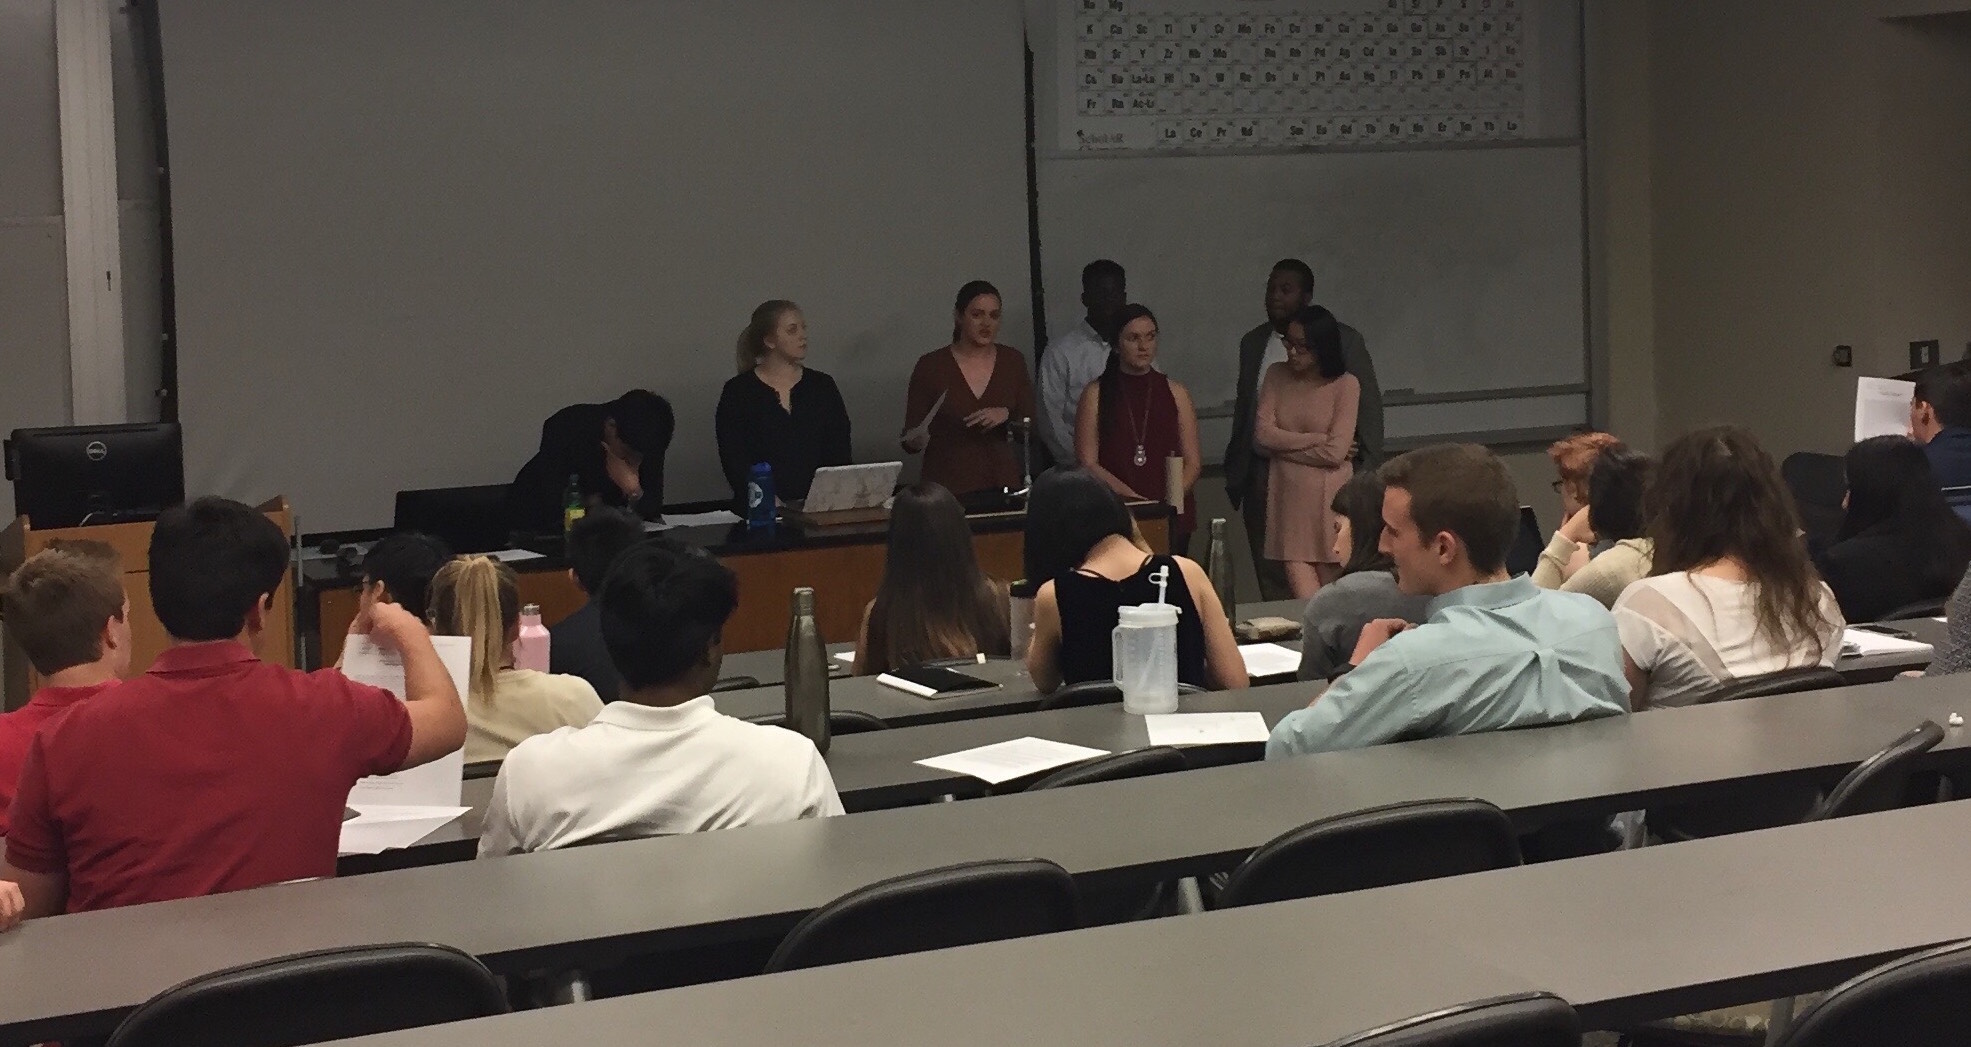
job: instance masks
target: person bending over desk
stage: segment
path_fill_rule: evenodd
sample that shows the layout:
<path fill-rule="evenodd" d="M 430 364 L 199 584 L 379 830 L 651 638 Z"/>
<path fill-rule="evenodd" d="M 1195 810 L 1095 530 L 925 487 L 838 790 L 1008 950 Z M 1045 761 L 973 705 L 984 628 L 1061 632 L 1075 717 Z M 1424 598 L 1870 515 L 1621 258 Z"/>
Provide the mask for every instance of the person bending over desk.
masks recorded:
<path fill-rule="evenodd" d="M 851 464 L 851 425 L 846 406 L 831 376 L 806 366 L 807 334 L 803 317 L 795 303 L 776 299 L 759 305 L 739 339 L 737 350 L 738 374 L 725 383 L 716 409 L 715 426 L 721 464 L 734 496 L 735 510 L 744 516 L 749 473 L 757 462 L 770 464 L 776 497 L 784 502 L 806 498 L 817 467 Z"/>
<path fill-rule="evenodd" d="M 588 726 L 536 736 L 517 745 L 500 767 L 478 847 L 483 858 L 614 840 L 660 836 L 842 814 L 843 809 L 827 766 L 807 737 L 779 727 L 751 724 L 718 712 L 709 691 L 718 678 L 722 657 L 720 632 L 738 604 L 736 576 L 705 553 L 668 538 L 657 538 L 622 553 L 596 594 L 605 641 L 625 688 L 621 700 L 612 702 Z"/>
<path fill-rule="evenodd" d="M 1838 658 L 1844 623 L 1836 601 L 1812 566 L 1790 495 L 1773 460 L 1748 430 L 1726 425 L 1697 431 L 1675 439 L 1666 449 L 1645 501 L 1654 574 L 1627 587 L 1612 609 L 1621 634 L 1633 710 L 1693 704 L 1719 686 L 1741 678 L 1812 665 L 1833 666 Z"/>
<path fill-rule="evenodd" d="M 1419 626 L 1385 618 L 1364 626 L 1348 671 L 1310 705 L 1281 719 L 1271 734 L 1265 755 L 1271 759 L 1421 738 L 1570 722 L 1626 713 L 1628 695 L 1615 623 L 1608 610 L 1585 595 L 1540 590 L 1528 578 L 1509 576 L 1504 561 L 1519 526 L 1519 498 L 1502 461 L 1478 445 L 1435 445 L 1401 455 L 1384 466 L 1383 550 L 1393 559 L 1402 591 L 1430 598 L 1428 616 Z"/>
<path fill-rule="evenodd" d="M 663 506 L 664 457 L 674 433 L 675 421 L 671 406 L 663 397 L 646 390 L 631 390 L 608 404 L 577 404 L 559 410 L 543 423 L 539 450 L 521 469 L 507 493 L 510 527 L 521 532 L 550 533 L 561 531 L 569 478 L 575 476 L 579 494 L 585 504 L 603 504 L 629 508 L 646 520 L 660 519 Z"/>
<path fill-rule="evenodd" d="M 116 552 L 102 542 L 60 540 L 25 561 L 7 581 L 4 593 L 5 626 L 44 683 L 22 708 L 0 715 L 0 840 L 8 834 L 8 810 L 32 741 L 39 730 L 64 718 L 72 709 L 118 683 L 129 670 L 132 647 L 128 601 Z"/>
<path fill-rule="evenodd" d="M 963 509 L 951 492 L 936 484 L 918 483 L 897 493 L 891 513 L 883 574 L 876 597 L 865 609 L 855 653 L 853 675 L 870 675 L 941 659 L 1010 654 L 1009 599 L 1008 587 L 981 572 Z"/>
<path fill-rule="evenodd" d="M 1100 377 L 1083 391 L 1077 415 L 1076 449 L 1081 467 L 1099 477 L 1124 499 L 1160 501 L 1167 497 L 1166 458 L 1182 458 L 1183 507 L 1173 523 L 1170 548 L 1185 552 L 1197 517 L 1192 490 L 1202 470 L 1196 415 L 1188 390 L 1155 368 L 1158 346 L 1158 324 L 1149 308 L 1131 303 L 1119 313 L 1116 344 Z"/>
<path fill-rule="evenodd" d="M 517 578 L 511 568 L 486 556 L 469 556 L 451 561 L 434 577 L 431 588 L 431 619 L 435 630 L 442 635 L 465 636 L 472 640 L 471 669 L 465 706 L 468 729 L 464 744 L 464 761 L 472 763 L 502 759 L 521 740 L 565 726 L 585 726 L 603 707 L 595 690 L 581 677 L 514 668 L 512 648 L 518 636 L 520 607 Z"/>
<path fill-rule="evenodd" d="M 571 566 L 569 574 L 586 597 L 583 605 L 550 628 L 550 673 L 574 675 L 586 680 L 605 704 L 616 699 L 620 682 L 601 635 L 599 608 L 594 599 L 611 564 L 618 556 L 644 539 L 645 533 L 641 521 L 624 511 L 600 506 L 577 521 L 568 533 L 566 554 Z"/>
<path fill-rule="evenodd" d="M 1037 479 L 1027 512 L 1023 556 L 1028 584 L 1036 584 L 1033 637 L 1025 664 L 1038 690 L 1052 692 L 1063 684 L 1113 679 L 1111 634 L 1118 624 L 1120 607 L 1159 602 L 1159 584 L 1151 576 L 1165 577 L 1164 601 L 1177 607 L 1177 675 L 1180 682 L 1207 689 L 1242 689 L 1250 683 L 1229 622 L 1202 567 L 1185 557 L 1147 554 L 1134 542 L 1135 528 L 1126 506 L 1109 485 L 1089 471 L 1055 469 Z"/>
<path fill-rule="evenodd" d="M 1816 558 L 1817 568 L 1833 592 L 1847 622 L 1877 622 L 1906 605 L 1946 598 L 1971 564 L 1971 527 L 1948 506 L 1923 451 L 1903 436 L 1880 436 L 1857 443 L 1846 454 L 1847 493 L 1843 521 L 1834 543 Z"/>
<path fill-rule="evenodd" d="M 21 885 L 25 916 L 35 917 L 241 890 L 296 879 L 334 876 L 345 801 L 356 780 L 420 765 L 459 749 L 466 727 L 456 691 L 423 625 L 397 605 L 381 603 L 358 615 L 351 628 L 400 653 L 406 677 L 404 700 L 384 690 L 352 682 L 333 669 L 304 673 L 263 662 L 252 653 L 290 566 L 288 541 L 267 517 L 237 501 L 208 497 L 164 511 L 155 524 L 148 555 L 151 603 L 171 642 L 148 671 L 82 704 L 34 737 L 20 778 L 0 878 Z"/>
<path fill-rule="evenodd" d="M 952 344 L 925 354 L 916 361 L 909 383 L 901 448 L 908 453 L 922 453 L 920 480 L 940 484 L 958 496 L 1021 485 L 1024 470 L 1008 437 L 1008 423 L 1034 415 L 1034 394 L 1024 357 L 1014 348 L 996 343 L 1001 318 L 1001 297 L 993 285 L 981 280 L 965 284 L 956 296 Z"/>

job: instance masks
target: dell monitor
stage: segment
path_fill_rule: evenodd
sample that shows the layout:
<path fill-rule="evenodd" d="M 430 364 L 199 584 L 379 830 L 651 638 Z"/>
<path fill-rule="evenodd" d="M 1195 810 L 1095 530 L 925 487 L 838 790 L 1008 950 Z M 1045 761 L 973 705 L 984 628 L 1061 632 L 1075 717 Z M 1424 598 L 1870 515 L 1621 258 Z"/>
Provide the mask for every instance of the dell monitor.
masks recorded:
<path fill-rule="evenodd" d="M 153 519 L 165 509 L 184 501 L 181 429 L 174 423 L 15 429 L 5 443 L 5 476 L 14 483 L 16 509 L 36 530 Z"/>

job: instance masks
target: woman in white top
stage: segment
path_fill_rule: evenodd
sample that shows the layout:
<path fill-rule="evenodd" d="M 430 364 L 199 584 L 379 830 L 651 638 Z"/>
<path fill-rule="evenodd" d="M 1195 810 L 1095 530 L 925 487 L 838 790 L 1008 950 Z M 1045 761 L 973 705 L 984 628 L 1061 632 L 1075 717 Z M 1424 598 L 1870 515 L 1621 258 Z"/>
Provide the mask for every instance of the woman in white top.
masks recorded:
<path fill-rule="evenodd" d="M 1664 453 L 1645 503 L 1653 552 L 1653 575 L 1627 587 L 1613 607 L 1625 653 L 1632 709 L 1695 704 L 1708 692 L 1736 679 L 1812 665 L 1832 666 L 1838 656 L 1844 623 L 1832 593 L 1813 570 L 1791 499 L 1772 459 L 1747 430 L 1726 426 L 1697 431 L 1677 439 Z"/>
<path fill-rule="evenodd" d="M 519 632 L 520 602 L 517 579 L 512 569 L 486 556 L 466 556 L 447 563 L 431 580 L 429 598 L 433 634 L 466 636 L 472 639 L 472 658 L 466 709 L 468 727 L 463 756 L 468 763 L 503 759 L 514 746 L 527 738 L 566 726 L 585 727 L 603 708 L 595 689 L 582 677 L 514 669 L 512 649 Z"/>

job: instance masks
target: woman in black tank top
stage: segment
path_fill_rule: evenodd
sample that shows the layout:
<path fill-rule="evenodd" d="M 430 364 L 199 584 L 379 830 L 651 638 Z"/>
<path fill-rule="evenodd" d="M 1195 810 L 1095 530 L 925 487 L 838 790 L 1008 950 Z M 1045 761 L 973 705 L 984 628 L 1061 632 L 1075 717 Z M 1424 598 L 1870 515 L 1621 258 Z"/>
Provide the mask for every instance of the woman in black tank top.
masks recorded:
<path fill-rule="evenodd" d="M 1195 564 L 1169 555 L 1145 555 L 1133 541 L 1135 529 L 1125 506 L 1107 485 L 1088 471 L 1055 469 L 1037 480 L 1028 508 L 1024 556 L 1028 583 L 1042 589 L 1036 601 L 1034 639 L 1027 658 L 1029 673 L 1040 690 L 1049 691 L 1062 684 L 1112 679 L 1111 638 L 1121 607 L 1159 602 L 1159 579 L 1164 580 L 1163 601 L 1178 607 L 1177 668 L 1180 682 L 1209 689 L 1247 686 L 1247 678 L 1228 621 L 1210 586 L 1194 587 L 1188 576 L 1203 577 Z M 1094 563 L 1106 563 L 1106 574 L 1089 568 Z M 1136 568 L 1125 576 L 1118 576 L 1133 559 Z"/>

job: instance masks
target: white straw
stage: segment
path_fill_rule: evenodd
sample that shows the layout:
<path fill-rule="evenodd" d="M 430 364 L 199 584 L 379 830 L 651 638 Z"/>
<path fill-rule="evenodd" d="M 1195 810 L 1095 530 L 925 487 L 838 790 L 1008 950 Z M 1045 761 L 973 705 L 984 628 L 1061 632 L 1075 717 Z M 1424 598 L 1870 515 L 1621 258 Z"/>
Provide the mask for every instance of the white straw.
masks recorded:
<path fill-rule="evenodd" d="M 1157 584 L 1159 592 L 1157 605 L 1167 605 L 1166 595 L 1169 578 L 1169 565 L 1165 564 L 1148 578 Z"/>

